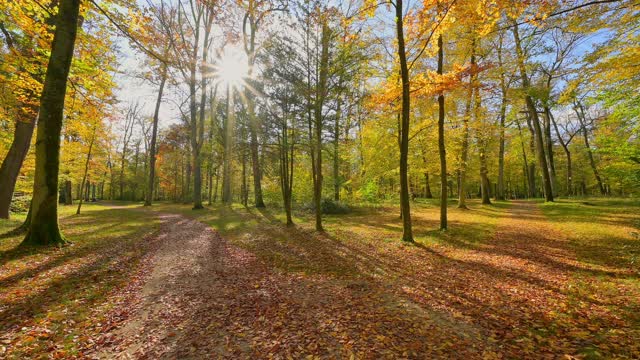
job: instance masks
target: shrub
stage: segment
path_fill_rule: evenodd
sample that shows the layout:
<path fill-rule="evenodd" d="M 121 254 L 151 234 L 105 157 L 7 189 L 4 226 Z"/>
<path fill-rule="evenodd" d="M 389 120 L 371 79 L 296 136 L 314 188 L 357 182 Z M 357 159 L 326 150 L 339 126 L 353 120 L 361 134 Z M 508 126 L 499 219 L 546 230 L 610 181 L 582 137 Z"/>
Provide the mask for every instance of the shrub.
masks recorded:
<path fill-rule="evenodd" d="M 350 209 L 348 205 L 342 202 L 334 200 L 330 198 L 324 198 L 321 203 L 322 214 L 342 214 L 349 213 L 351 209 Z"/>
<path fill-rule="evenodd" d="M 21 213 L 28 212 L 31 200 L 31 197 L 25 195 L 21 195 L 19 196 L 15 196 L 12 201 L 10 205 L 10 211 L 14 213 Z"/>

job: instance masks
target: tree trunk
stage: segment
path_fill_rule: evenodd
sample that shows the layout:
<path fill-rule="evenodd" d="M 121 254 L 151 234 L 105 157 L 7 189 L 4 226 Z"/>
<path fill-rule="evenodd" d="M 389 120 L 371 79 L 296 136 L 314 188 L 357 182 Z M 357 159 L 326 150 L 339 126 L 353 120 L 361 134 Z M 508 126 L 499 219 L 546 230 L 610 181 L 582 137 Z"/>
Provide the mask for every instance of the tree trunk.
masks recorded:
<path fill-rule="evenodd" d="M 200 28 L 201 12 L 199 12 L 194 25 L 195 30 L 193 48 L 191 59 L 189 66 L 190 74 L 189 80 L 190 104 L 190 138 L 193 173 L 193 193 L 191 197 L 194 204 L 192 209 L 202 209 L 201 194 L 201 163 L 199 141 L 200 134 L 199 133 L 198 113 L 196 97 L 197 97 L 196 91 L 197 81 L 196 75 L 197 69 L 200 33 Z M 206 89 L 202 88 L 202 97 L 206 96 Z M 206 86 L 206 77 L 202 77 L 203 86 Z M 191 173 L 191 165 L 187 169 L 190 178 Z M 204 58 L 206 59 L 205 45 L 203 49 Z M 188 179 L 189 187 L 192 179 Z M 204 107 L 204 100 L 200 105 Z"/>
<path fill-rule="evenodd" d="M 585 146 L 588 156 L 590 165 L 594 174 L 601 195 L 606 195 L 604 187 L 596 165 L 592 150 L 591 149 L 588 137 L 588 132 L 586 127 L 586 123 L 585 114 L 582 104 L 578 103 L 574 108 L 581 126 L 581 133 L 582 131 Z"/>
<path fill-rule="evenodd" d="M 261 186 L 262 172 L 261 164 L 259 155 L 258 132 L 258 122 L 255 113 L 255 103 L 254 96 L 251 92 L 252 90 L 247 85 L 246 90 L 246 98 L 249 121 L 250 141 L 250 145 L 254 192 L 254 200 L 256 208 L 261 208 L 265 207 Z M 251 2 L 250 8 L 245 17 L 245 21 L 243 25 L 243 32 L 245 49 L 248 59 L 248 77 L 252 78 L 255 62 L 255 39 L 258 28 L 258 22 L 255 17 L 255 3 Z M 249 33 L 247 33 L 246 28 L 247 21 L 249 26 Z"/>
<path fill-rule="evenodd" d="M 231 152 L 233 148 L 232 144 L 233 130 L 232 112 L 231 108 L 230 93 L 230 87 L 227 83 L 226 113 L 227 112 L 225 120 L 223 124 L 224 140 L 223 163 L 223 168 L 222 201 L 224 204 L 229 205 L 232 203 L 231 164 Z"/>
<path fill-rule="evenodd" d="M 58 183 L 60 144 L 60 137 L 63 119 L 64 106 L 68 75 L 72 60 L 79 18 L 80 0 L 60 0 L 55 32 L 41 98 L 39 121 L 36 140 L 36 160 L 34 180 L 34 189 L 31 208 L 31 219 L 29 229 L 23 241 L 26 244 L 49 245 L 54 244 L 59 245 L 67 242 L 59 229 L 57 209 L 58 199 Z"/>
<path fill-rule="evenodd" d="M 28 152 L 35 125 L 36 120 L 26 121 L 17 120 L 15 124 L 15 131 L 12 143 L 7 154 L 0 167 L 0 218 L 9 219 L 9 211 L 17 179 L 23 162 Z"/>
<path fill-rule="evenodd" d="M 446 230 L 448 226 L 447 215 L 447 205 L 448 200 L 447 195 L 447 179 L 446 158 L 446 154 L 444 132 L 445 108 L 445 103 L 444 94 L 441 92 L 438 97 L 438 107 L 439 111 L 438 122 L 438 143 L 439 149 L 441 178 L 440 211 L 440 230 Z M 443 64 L 444 60 L 443 51 L 443 38 L 441 33 L 438 38 L 438 66 L 437 71 L 439 75 L 443 75 Z"/>
<path fill-rule="evenodd" d="M 422 157 L 425 167 L 424 177 L 425 181 L 425 190 L 424 194 L 425 198 L 430 199 L 434 198 L 433 197 L 430 186 L 429 176 L 429 172 L 426 169 L 428 164 L 427 159 L 426 150 L 424 146 L 423 146 L 421 150 Z"/>
<path fill-rule="evenodd" d="M 144 206 L 151 206 L 153 198 L 155 179 L 156 148 L 158 128 L 159 114 L 163 93 L 167 78 L 167 72 L 166 65 L 163 65 L 161 72 L 161 80 L 153 116 L 152 135 L 150 140 L 149 157 L 149 175 Z"/>
<path fill-rule="evenodd" d="M 567 158 L 567 187 L 566 185 L 567 196 L 573 195 L 572 172 L 572 168 L 571 153 L 568 146 L 570 141 L 565 142 L 562 138 L 560 133 L 556 122 L 552 114 L 550 112 L 550 120 L 554 127 L 556 134 L 563 149 Z"/>
<path fill-rule="evenodd" d="M 246 161 L 246 151 L 247 150 L 243 149 L 242 154 L 242 175 L 241 196 L 241 202 L 246 208 L 248 205 L 248 193 L 247 182 Z"/>
<path fill-rule="evenodd" d="M 400 139 L 399 143 L 400 151 L 400 202 L 403 225 L 403 231 L 402 240 L 408 242 L 413 242 L 412 223 L 411 221 L 408 176 L 408 157 L 409 137 L 410 115 L 410 93 L 409 72 L 406 55 L 403 22 L 403 0 L 396 0 L 396 23 L 398 50 L 402 89 L 402 108 L 400 128 Z"/>
<path fill-rule="evenodd" d="M 549 107 L 545 105 L 544 110 L 544 137 L 546 149 L 546 153 L 547 157 L 550 175 L 551 185 L 554 196 L 557 196 L 558 192 L 557 183 L 557 179 L 555 167 L 553 148 L 553 142 L 551 136 L 551 111 Z"/>
<path fill-rule="evenodd" d="M 340 189 L 341 185 L 340 172 L 339 143 L 340 133 L 341 102 L 340 99 L 337 101 L 336 118 L 334 128 L 333 170 L 334 182 L 334 200 L 339 202 L 340 198 Z"/>
<path fill-rule="evenodd" d="M 500 107 L 499 134 L 499 142 L 498 165 L 498 177 L 495 196 L 496 200 L 505 200 L 504 173 L 505 138 L 505 130 L 506 112 L 508 97 L 507 99 L 508 87 L 505 80 L 505 75 L 503 70 L 502 47 L 502 35 L 500 38 L 500 44 L 498 48 L 498 58 L 500 69 L 501 104 Z"/>
<path fill-rule="evenodd" d="M 220 178 L 219 173 L 219 169 L 220 168 L 216 167 L 215 172 L 215 179 L 216 177 L 214 192 L 213 201 L 214 203 L 217 202 L 218 195 L 218 191 L 219 179 Z"/>
<path fill-rule="evenodd" d="M 525 99 L 528 112 L 535 131 L 535 143 L 537 159 L 543 175 L 543 182 L 545 201 L 549 202 L 553 202 L 554 199 L 551 184 L 549 170 L 546 159 L 540 123 L 536 107 L 532 97 L 526 92 Z M 521 76 L 524 90 L 528 90 L 530 87 L 529 79 L 526 70 L 524 60 L 524 55 L 519 37 L 517 24 L 514 24 L 513 31 L 517 56 L 516 57 Z"/>
<path fill-rule="evenodd" d="M 81 188 L 84 188 L 87 177 L 92 151 L 95 138 L 95 134 L 97 125 L 94 125 L 94 128 L 90 142 L 89 147 L 86 158 L 84 172 L 81 184 Z M 80 197 L 76 213 L 77 215 L 80 214 L 81 208 L 83 201 L 83 197 Z"/>
<path fill-rule="evenodd" d="M 71 205 L 73 200 L 72 193 L 72 184 L 70 180 L 66 180 L 65 183 L 65 205 Z"/>
<path fill-rule="evenodd" d="M 476 131 L 479 154 L 481 189 L 482 204 L 487 205 L 491 205 L 490 197 L 491 185 L 488 178 L 487 153 L 486 135 L 483 128 L 484 124 L 480 114 L 481 108 L 481 98 L 479 86 L 475 86 L 474 119 L 480 128 Z"/>
<path fill-rule="evenodd" d="M 463 133 L 461 155 L 461 161 L 459 173 L 459 191 L 458 208 L 463 209 L 467 209 L 466 202 L 466 174 L 468 159 L 469 137 L 469 123 L 471 116 L 474 92 L 476 87 L 475 80 L 476 82 L 475 68 L 475 38 L 472 43 L 472 51 L 470 59 L 470 65 L 474 73 L 471 74 L 469 84 L 469 89 L 468 89 L 463 122 Z"/>
<path fill-rule="evenodd" d="M 329 62 L 329 44 L 331 32 L 329 27 L 325 20 L 322 27 L 321 44 L 320 71 L 319 80 L 316 86 L 316 102 L 314 108 L 314 142 L 315 150 L 314 193 L 315 215 L 315 227 L 317 231 L 323 231 L 322 220 L 322 210 L 321 206 L 322 198 L 322 185 L 323 181 L 322 168 L 322 142 L 323 116 L 322 112 L 327 89 L 327 81 Z"/>
<path fill-rule="evenodd" d="M 286 217 L 286 226 L 293 226 L 292 213 L 292 196 L 293 174 L 294 150 L 295 128 L 291 130 L 291 141 L 289 137 L 290 130 L 288 124 L 288 112 L 285 105 L 283 108 L 283 118 L 281 126 L 281 136 L 279 136 L 279 160 L 280 183 Z"/>

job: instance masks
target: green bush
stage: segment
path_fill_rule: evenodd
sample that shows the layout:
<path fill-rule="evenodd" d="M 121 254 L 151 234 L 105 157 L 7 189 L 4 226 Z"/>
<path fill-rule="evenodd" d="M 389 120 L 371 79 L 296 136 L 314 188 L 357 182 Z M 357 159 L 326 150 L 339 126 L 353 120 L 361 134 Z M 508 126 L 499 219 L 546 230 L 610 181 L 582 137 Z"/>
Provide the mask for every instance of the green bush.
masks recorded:
<path fill-rule="evenodd" d="M 359 191 L 359 195 L 361 199 L 367 202 L 374 203 L 379 201 L 379 186 L 375 180 L 369 180 Z"/>
<path fill-rule="evenodd" d="M 31 197 L 27 196 L 15 196 L 12 201 L 10 205 L 10 211 L 14 213 L 21 213 L 28 212 L 31 200 Z"/>
<path fill-rule="evenodd" d="M 351 210 L 348 205 L 342 202 L 334 200 L 330 198 L 324 198 L 321 203 L 322 214 L 342 214 L 349 213 Z"/>

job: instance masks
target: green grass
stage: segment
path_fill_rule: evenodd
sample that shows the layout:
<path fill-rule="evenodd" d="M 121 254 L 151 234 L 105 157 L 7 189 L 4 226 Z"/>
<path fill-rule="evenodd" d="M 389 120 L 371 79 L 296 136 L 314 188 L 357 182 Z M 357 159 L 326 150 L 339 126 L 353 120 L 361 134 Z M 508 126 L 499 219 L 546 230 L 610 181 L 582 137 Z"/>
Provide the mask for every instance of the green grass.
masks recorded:
<path fill-rule="evenodd" d="M 380 255 L 389 257 L 400 248 L 413 249 L 408 251 L 418 255 L 422 250 L 418 247 L 442 246 L 466 249 L 477 247 L 491 237 L 500 219 L 507 214 L 510 203 L 498 202 L 490 206 L 483 206 L 474 200 L 469 202 L 470 210 L 458 210 L 453 203 L 449 208 L 449 230 L 443 232 L 439 230 L 439 206 L 435 199 L 412 204 L 413 229 L 416 245 L 401 243 L 402 225 L 397 206 L 362 204 L 352 207 L 351 213 L 336 215 L 323 215 L 324 233 L 314 232 L 315 221 L 312 212 L 294 212 L 294 227 L 286 227 L 284 211 L 276 207 L 258 209 L 234 204 L 230 208 L 218 204 L 194 212 L 189 205 L 161 203 L 154 206 L 152 210 L 179 213 L 206 223 L 236 245 L 251 251 L 271 265 L 284 271 L 312 274 L 327 274 L 342 277 L 354 277 L 369 276 L 376 271 L 349 259 L 349 253 L 356 252 L 363 254 L 374 251 L 373 257 Z"/>
<path fill-rule="evenodd" d="M 640 257 L 640 201 L 629 199 L 586 198 L 582 199 L 566 199 L 539 205 L 546 217 L 569 240 L 571 249 L 575 252 L 580 268 L 574 273 L 569 295 L 574 309 L 583 309 L 591 303 L 603 304 L 604 312 L 601 316 L 589 319 L 589 330 L 606 343 L 613 349 L 620 347 L 616 336 L 622 336 L 621 332 L 627 332 L 626 336 L 640 338 Z M 607 311 L 630 322 L 635 330 L 620 330 L 616 332 L 609 329 L 600 327 L 600 323 L 606 321 Z M 598 359 L 603 357 L 602 352 L 586 343 L 580 352 L 588 359 Z M 568 315 L 579 321 L 584 315 L 580 312 L 570 312 Z"/>

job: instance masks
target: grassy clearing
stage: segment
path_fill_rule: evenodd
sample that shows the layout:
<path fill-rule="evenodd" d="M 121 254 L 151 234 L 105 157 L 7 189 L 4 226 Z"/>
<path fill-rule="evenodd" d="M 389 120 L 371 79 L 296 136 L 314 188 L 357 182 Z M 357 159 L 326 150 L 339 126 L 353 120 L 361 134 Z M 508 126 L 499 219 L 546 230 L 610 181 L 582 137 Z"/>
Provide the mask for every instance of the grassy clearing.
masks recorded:
<path fill-rule="evenodd" d="M 137 264 L 148 249 L 143 239 L 158 228 L 159 223 L 147 213 L 95 204 L 85 204 L 81 215 L 75 215 L 76 206 L 61 206 L 61 229 L 73 245 L 60 249 L 52 248 L 19 248 L 23 235 L 0 238 L 0 334 L 0 357 L 13 358 L 58 358 L 81 357 L 84 350 L 90 348 L 93 337 L 104 330 L 108 323 L 104 316 L 115 300 L 112 291 L 129 283 L 134 275 Z M 0 230 L 3 234 L 20 223 L 24 216 L 19 215 L 10 221 L 0 220 Z"/>

